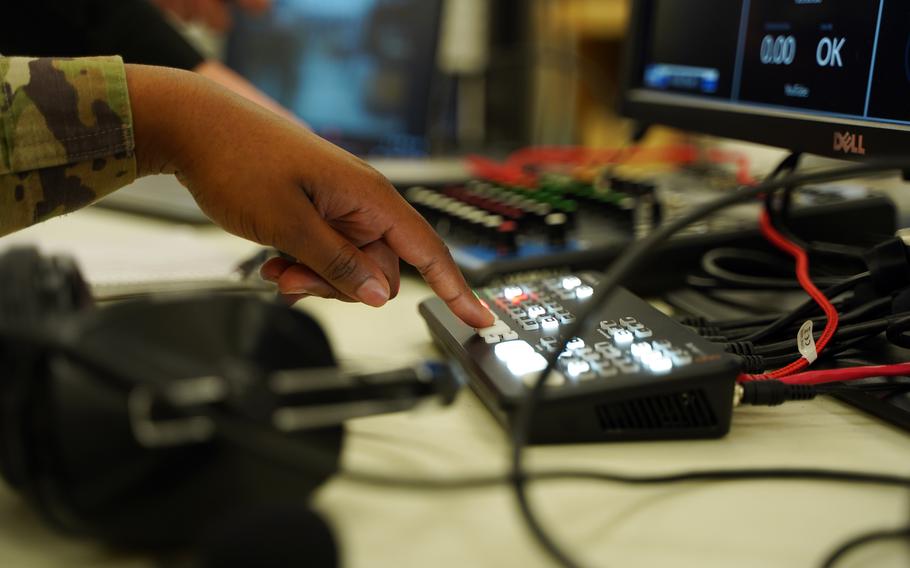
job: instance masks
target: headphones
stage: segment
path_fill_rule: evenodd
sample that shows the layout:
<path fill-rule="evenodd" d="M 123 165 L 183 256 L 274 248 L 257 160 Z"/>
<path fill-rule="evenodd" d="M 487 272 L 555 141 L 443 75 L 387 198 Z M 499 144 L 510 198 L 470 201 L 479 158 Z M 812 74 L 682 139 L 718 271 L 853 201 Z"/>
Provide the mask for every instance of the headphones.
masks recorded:
<path fill-rule="evenodd" d="M 311 493 L 333 473 L 324 468 L 309 475 L 283 467 L 216 433 L 169 444 L 167 425 L 191 420 L 158 403 L 145 401 L 165 443 L 140 443 L 135 414 L 138 393 L 153 393 L 185 380 L 234 374 L 238 387 L 227 404 L 235 411 L 253 413 L 264 376 L 287 369 L 335 367 L 335 359 L 321 327 L 305 313 L 253 297 L 215 295 L 121 302 L 101 309 L 94 307 L 88 287 L 71 259 L 42 257 L 34 248 L 19 248 L 0 255 L 0 475 L 56 528 L 121 546 L 152 548 L 197 546 L 217 526 L 235 518 L 249 518 L 270 507 L 305 506 Z M 342 428 L 333 425 L 301 433 L 273 433 L 284 442 L 319 448 L 337 464 L 342 441 Z"/>

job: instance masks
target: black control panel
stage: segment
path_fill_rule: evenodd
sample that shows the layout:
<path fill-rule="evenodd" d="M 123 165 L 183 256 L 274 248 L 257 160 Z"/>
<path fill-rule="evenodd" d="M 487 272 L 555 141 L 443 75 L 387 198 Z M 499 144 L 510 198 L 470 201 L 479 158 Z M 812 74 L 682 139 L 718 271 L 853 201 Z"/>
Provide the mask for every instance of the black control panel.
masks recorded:
<path fill-rule="evenodd" d="M 557 443 L 721 437 L 729 430 L 738 362 L 718 346 L 707 341 L 626 290 L 619 288 L 597 315 L 595 322 L 576 337 L 565 337 L 565 331 L 593 297 L 601 276 L 591 271 L 476 290 L 497 318 L 493 327 L 476 330 L 459 321 L 437 297 L 421 302 L 420 309 L 436 342 L 467 374 L 472 388 L 501 423 L 508 428 L 519 405 L 546 364 L 546 358 L 565 342 L 566 348 L 559 353 L 557 368 L 548 378 L 542 399 L 536 411 L 530 434 L 530 443 Z"/>

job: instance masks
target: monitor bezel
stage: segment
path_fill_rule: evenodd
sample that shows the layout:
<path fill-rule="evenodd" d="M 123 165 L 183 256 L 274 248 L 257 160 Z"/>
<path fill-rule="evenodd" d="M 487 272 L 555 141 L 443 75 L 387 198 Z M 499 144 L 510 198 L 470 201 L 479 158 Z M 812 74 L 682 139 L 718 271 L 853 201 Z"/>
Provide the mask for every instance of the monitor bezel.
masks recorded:
<path fill-rule="evenodd" d="M 630 18 L 622 65 L 619 104 L 619 113 L 644 125 L 663 125 L 691 131 L 841 159 L 867 159 L 910 152 L 910 126 L 811 114 L 795 110 L 739 104 L 712 100 L 707 97 L 667 94 L 652 90 L 636 88 L 643 73 L 647 31 L 644 27 L 648 8 L 653 0 L 631 0 Z M 844 145 L 845 139 L 853 142 Z"/>

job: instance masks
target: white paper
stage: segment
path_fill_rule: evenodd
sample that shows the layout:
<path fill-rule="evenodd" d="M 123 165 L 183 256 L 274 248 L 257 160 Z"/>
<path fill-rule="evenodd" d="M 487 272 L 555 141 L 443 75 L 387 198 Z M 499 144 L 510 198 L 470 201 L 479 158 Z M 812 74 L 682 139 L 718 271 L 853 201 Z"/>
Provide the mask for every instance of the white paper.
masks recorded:
<path fill-rule="evenodd" d="M 238 264 L 261 249 L 258 245 L 226 234 L 215 227 L 193 227 L 92 208 L 49 220 L 0 239 L 0 253 L 16 246 L 34 246 L 47 255 L 68 255 L 74 257 L 96 297 L 102 297 L 205 288 L 244 287 L 237 269 Z M 255 274 L 248 284 L 257 288 L 263 284 Z"/>

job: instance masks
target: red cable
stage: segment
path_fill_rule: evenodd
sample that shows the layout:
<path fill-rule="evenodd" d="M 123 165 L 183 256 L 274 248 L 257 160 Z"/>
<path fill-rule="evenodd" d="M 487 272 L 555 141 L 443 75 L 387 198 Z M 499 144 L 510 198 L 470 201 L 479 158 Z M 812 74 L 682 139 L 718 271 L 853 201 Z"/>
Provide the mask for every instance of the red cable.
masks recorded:
<path fill-rule="evenodd" d="M 854 367 L 850 368 L 826 370 L 809 371 L 780 378 L 780 381 L 789 384 L 811 385 L 845 381 L 884 376 L 899 376 L 910 375 L 910 362 L 898 364 Z"/>
<path fill-rule="evenodd" d="M 767 240 L 779 249 L 792 256 L 796 261 L 796 275 L 801 286 L 816 302 L 822 309 L 828 319 L 825 328 L 816 345 L 816 352 L 820 354 L 832 337 L 838 326 L 838 312 L 829 300 L 814 284 L 809 273 L 809 263 L 808 256 L 803 249 L 783 236 L 772 224 L 767 211 L 763 210 L 760 217 L 760 225 L 762 233 Z M 792 374 L 805 368 L 810 364 L 806 358 L 800 358 L 784 367 L 762 375 L 741 375 L 739 380 L 744 381 L 766 379 L 778 379 Z"/>
<path fill-rule="evenodd" d="M 684 165 L 697 162 L 702 156 L 699 149 L 689 143 L 659 147 L 630 146 L 618 148 L 602 149 L 569 146 L 565 147 L 529 147 L 518 150 L 501 163 L 478 156 L 468 156 L 467 164 L 474 177 L 512 186 L 532 188 L 539 182 L 540 169 L 558 171 L 563 168 L 600 166 L 624 162 Z M 743 184 L 752 183 L 748 158 L 741 153 L 724 150 L 712 149 L 703 156 L 710 162 L 722 164 L 735 163 L 737 180 Z"/>

